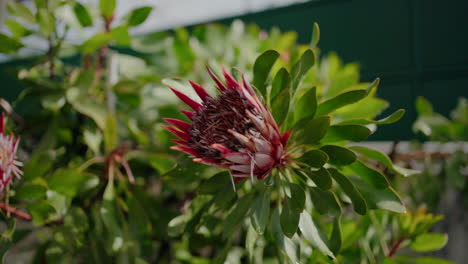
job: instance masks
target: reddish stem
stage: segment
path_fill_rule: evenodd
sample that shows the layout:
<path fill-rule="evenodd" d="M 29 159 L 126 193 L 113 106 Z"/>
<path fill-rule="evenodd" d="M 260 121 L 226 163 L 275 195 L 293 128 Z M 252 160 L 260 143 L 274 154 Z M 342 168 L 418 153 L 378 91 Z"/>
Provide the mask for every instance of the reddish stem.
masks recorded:
<path fill-rule="evenodd" d="M 20 219 L 26 220 L 29 221 L 32 219 L 30 215 L 26 213 L 21 211 L 18 209 L 11 207 L 8 205 L 0 202 L 0 209 L 1 209 L 11 214 Z"/>
<path fill-rule="evenodd" d="M 390 258 L 393 257 L 400 248 L 402 243 L 405 239 L 403 238 L 399 238 L 401 239 L 398 239 L 392 247 L 390 251 L 387 256 L 388 257 Z"/>

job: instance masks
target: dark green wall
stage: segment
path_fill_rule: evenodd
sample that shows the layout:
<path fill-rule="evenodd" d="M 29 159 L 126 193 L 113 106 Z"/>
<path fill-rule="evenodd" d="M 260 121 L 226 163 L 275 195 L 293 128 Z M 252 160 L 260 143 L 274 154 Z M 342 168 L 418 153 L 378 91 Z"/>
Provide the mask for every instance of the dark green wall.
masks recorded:
<path fill-rule="evenodd" d="M 285 31 L 293 30 L 298 32 L 300 42 L 307 43 L 310 39 L 313 22 L 318 22 L 321 29 L 320 47 L 324 52 L 335 51 L 347 62 L 358 61 L 362 67 L 362 80 L 370 81 L 379 76 L 382 80 L 378 95 L 390 101 L 391 107 L 387 113 L 399 108 L 408 109 L 407 115 L 398 123 L 380 130 L 374 135 L 374 139 L 408 139 L 412 137 L 411 126 L 416 117 L 413 105 L 416 97 L 420 95 L 427 97 L 433 103 L 436 110 L 447 115 L 457 102 L 457 98 L 463 96 L 468 97 L 468 0 L 449 0 L 443 1 L 425 0 L 321 0 L 239 17 L 243 21 L 256 23 L 266 29 L 276 26 Z M 220 21 L 228 23 L 235 18 L 231 18 Z"/>

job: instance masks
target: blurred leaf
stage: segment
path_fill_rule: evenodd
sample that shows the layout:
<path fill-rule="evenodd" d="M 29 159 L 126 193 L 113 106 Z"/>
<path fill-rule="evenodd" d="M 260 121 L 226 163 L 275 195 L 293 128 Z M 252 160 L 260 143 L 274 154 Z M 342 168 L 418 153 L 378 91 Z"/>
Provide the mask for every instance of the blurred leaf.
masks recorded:
<path fill-rule="evenodd" d="M 307 165 L 314 168 L 321 168 L 328 160 L 329 159 L 327 154 L 323 151 L 321 150 L 315 149 L 309 151 L 305 153 L 300 157 L 299 161 L 302 162 Z"/>
<path fill-rule="evenodd" d="M 418 96 L 416 100 L 416 110 L 419 116 L 430 115 L 431 115 L 435 112 L 433 112 L 433 108 L 430 102 L 425 98 L 421 96 Z"/>
<path fill-rule="evenodd" d="M 34 3 L 37 9 L 42 8 L 47 8 L 47 4 L 46 1 L 48 0 L 34 0 Z"/>
<path fill-rule="evenodd" d="M 117 120 L 115 115 L 111 114 L 107 114 L 105 129 L 103 134 L 104 136 L 104 141 L 106 152 L 109 153 L 114 149 L 117 147 L 118 139 L 118 125 Z"/>
<path fill-rule="evenodd" d="M 311 216 L 307 211 L 303 211 L 300 217 L 299 227 L 303 235 L 310 243 L 324 254 L 328 256 L 333 259 L 336 259 L 333 253 L 328 246 L 329 242 L 326 236 L 322 233 L 320 231 L 315 224 Z"/>
<path fill-rule="evenodd" d="M 106 45 L 112 40 L 112 35 L 108 33 L 104 33 L 102 32 L 96 34 L 87 40 L 81 45 L 81 49 L 84 54 L 89 54 L 94 52 Z"/>
<path fill-rule="evenodd" d="M 335 110 L 343 106 L 350 104 L 352 104 L 366 97 L 367 95 L 367 90 L 363 89 L 357 89 L 355 90 L 350 90 L 342 93 L 319 104 L 318 107 L 317 111 L 317 115 L 324 115 L 334 111 Z"/>
<path fill-rule="evenodd" d="M 253 197 L 252 193 L 249 193 L 240 198 L 235 207 L 226 218 L 224 226 L 223 235 L 224 237 L 229 238 L 233 233 L 237 229 L 238 225 L 242 223 L 244 218 L 248 211 L 250 209 L 253 202 Z"/>
<path fill-rule="evenodd" d="M 26 28 L 21 24 L 18 22 L 14 20 L 6 20 L 4 23 L 7 25 L 13 35 L 14 38 L 19 39 L 26 36 L 30 35 L 32 32 Z M 3 46 L 3 41 L 2 44 Z"/>
<path fill-rule="evenodd" d="M 78 170 L 74 169 L 57 169 L 53 174 L 48 180 L 49 186 L 50 189 L 55 191 L 68 197 L 74 197 L 83 184 L 87 179 L 86 175 L 82 174 Z"/>
<path fill-rule="evenodd" d="M 370 164 L 366 164 L 359 160 L 356 160 L 355 162 L 347 166 L 345 169 L 349 168 L 356 175 L 357 175 L 370 184 L 377 188 L 382 189 L 389 187 L 389 183 L 385 176 L 379 171 L 375 168 L 373 168 Z"/>
<path fill-rule="evenodd" d="M 78 207 L 72 207 L 68 213 L 64 218 L 64 226 L 71 229 L 70 230 L 74 233 L 78 233 L 86 231 L 89 227 L 89 223 L 88 218 L 84 210 Z"/>
<path fill-rule="evenodd" d="M 75 2 L 73 9 L 73 10 L 78 21 L 82 27 L 88 27 L 93 25 L 93 21 L 91 16 L 87 8 L 79 2 Z"/>
<path fill-rule="evenodd" d="M 73 88 L 68 89 L 66 96 L 68 100 L 76 110 L 84 115 L 91 117 L 95 122 L 98 127 L 103 131 L 105 131 L 107 119 L 107 110 L 105 106 L 96 102 L 90 98 L 88 98 L 86 94 L 82 93 L 79 88 L 75 87 L 71 87 Z"/>
<path fill-rule="evenodd" d="M 115 8 L 116 8 L 116 0 L 99 0 L 99 6 L 101 14 L 107 19 L 113 16 Z"/>
<path fill-rule="evenodd" d="M 289 110 L 290 98 L 290 94 L 288 90 L 284 90 L 273 100 L 272 105 L 272 113 L 278 125 L 281 125 L 286 118 Z"/>
<path fill-rule="evenodd" d="M 272 215 L 272 224 L 271 222 L 272 228 L 272 232 L 275 239 L 277 245 L 280 250 L 285 253 L 286 257 L 290 259 L 293 263 L 298 263 L 298 258 L 296 248 L 296 246 L 293 241 L 289 238 L 285 236 L 281 226 L 280 218 L 279 209 L 280 208 L 276 207 L 273 212 Z"/>
<path fill-rule="evenodd" d="M 224 171 L 216 174 L 208 179 L 208 180 L 202 183 L 198 189 L 198 194 L 214 194 L 220 191 L 225 186 L 231 184 L 231 177 L 229 173 L 229 172 Z"/>
<path fill-rule="evenodd" d="M 42 152 L 36 154 L 32 156 L 26 164 L 23 171 L 24 173 L 24 179 L 27 180 L 33 180 L 39 177 L 42 177 L 45 173 L 51 169 L 53 165 L 53 161 L 55 157 L 49 152 Z"/>
<path fill-rule="evenodd" d="M 271 89 L 269 92 L 269 100 L 273 100 L 279 93 L 290 88 L 291 78 L 288 72 L 285 68 L 281 68 L 276 74 L 273 80 L 272 85 L 267 87 L 267 89 Z"/>
<path fill-rule="evenodd" d="M 299 84 L 305 75 L 311 68 L 314 65 L 315 61 L 315 57 L 313 52 L 311 49 L 307 49 L 302 55 L 298 62 L 294 65 L 291 72 L 292 80 L 292 89 L 295 90 L 298 88 Z"/>
<path fill-rule="evenodd" d="M 313 27 L 312 33 L 312 37 L 311 41 L 310 46 L 312 49 L 316 48 L 319 42 L 320 38 L 320 29 L 318 23 L 314 22 Z"/>
<path fill-rule="evenodd" d="M 329 143 L 350 140 L 355 142 L 359 142 L 364 140 L 372 134 L 371 130 L 364 126 L 358 125 L 333 125 L 329 127 L 328 132 L 324 138 L 323 137 L 323 142 Z"/>
<path fill-rule="evenodd" d="M 364 198 L 369 209 L 383 209 L 399 213 L 406 213 L 406 208 L 405 206 L 397 194 L 391 187 L 384 189 L 377 189 L 370 185 L 366 182 L 360 178 L 355 176 L 349 176 L 349 178 L 354 184 Z"/>
<path fill-rule="evenodd" d="M 47 188 L 42 185 L 30 183 L 28 184 L 22 185 L 21 187 L 17 189 L 15 194 L 15 198 L 22 199 L 26 199 L 45 198 L 46 194 Z"/>
<path fill-rule="evenodd" d="M 358 213 L 364 216 L 367 212 L 367 207 L 366 202 L 361 194 L 349 179 L 335 169 L 333 168 L 329 168 L 331 169 L 328 169 L 333 179 L 339 184 L 341 188 L 344 192 L 351 200 L 353 204 L 354 208 L 354 210 Z"/>
<path fill-rule="evenodd" d="M 412 250 L 419 252 L 426 252 L 438 250 L 442 248 L 446 245 L 448 238 L 449 237 L 445 234 L 439 233 L 426 233 L 418 236 L 413 240 L 409 246 Z"/>
<path fill-rule="evenodd" d="M 179 215 L 171 220 L 168 224 L 168 229 L 167 231 L 168 235 L 174 237 L 182 234 L 184 231 L 186 223 L 186 215 Z"/>
<path fill-rule="evenodd" d="M 312 179 L 313 182 L 320 188 L 324 190 L 329 190 L 332 186 L 332 180 L 330 174 L 327 169 L 323 168 L 323 167 L 316 171 L 312 170 L 307 170 L 306 173 L 307 176 Z"/>
<path fill-rule="evenodd" d="M 28 204 L 27 207 L 28 212 L 29 212 L 32 217 L 32 221 L 34 225 L 40 226 L 46 223 L 50 217 L 55 211 L 54 207 L 48 202 L 43 200 L 39 200 Z"/>
<path fill-rule="evenodd" d="M 316 187 L 311 187 L 310 190 L 311 198 L 312 202 L 319 213 L 324 215 L 326 214 L 333 217 L 338 216 L 341 214 L 341 207 L 337 200 L 337 199 L 331 191 L 326 191 Z"/>
<path fill-rule="evenodd" d="M 126 47 L 130 45 L 131 43 L 131 38 L 128 31 L 128 27 L 126 26 L 120 26 L 113 28 L 110 32 L 112 38 L 118 46 Z"/>
<path fill-rule="evenodd" d="M 260 91 L 262 95 L 266 98 L 267 94 L 266 85 L 267 87 L 267 80 L 270 72 L 275 62 L 279 56 L 278 52 L 274 50 L 267 50 L 258 57 L 255 61 L 253 68 L 253 72 L 254 76 L 253 81 L 254 86 Z"/>
<path fill-rule="evenodd" d="M 351 151 L 346 148 L 338 146 L 332 145 L 326 145 L 321 148 L 322 152 L 323 151 L 327 154 L 329 158 L 328 163 L 335 165 L 342 166 L 347 165 L 353 163 L 356 159 L 356 155 Z"/>
<path fill-rule="evenodd" d="M 296 123 L 302 120 L 313 118 L 315 114 L 317 108 L 316 87 L 312 87 L 314 88 L 309 89 L 306 93 L 299 96 L 296 96 L 296 101 L 294 107 L 294 119 L 295 123 Z"/>
<path fill-rule="evenodd" d="M 300 214 L 298 211 L 293 209 L 293 205 L 292 204 L 294 201 L 293 202 L 292 198 L 286 197 L 285 201 L 284 201 L 282 210 L 281 211 L 281 223 L 281 228 L 283 232 L 286 236 L 291 238 L 296 232 L 298 227 Z"/>
<path fill-rule="evenodd" d="M 421 173 L 417 170 L 403 168 L 398 166 L 394 165 L 388 156 L 380 151 L 361 146 L 353 146 L 349 148 L 354 151 L 358 152 L 364 156 L 375 160 L 382 163 L 388 167 L 390 169 L 396 173 L 405 177 Z"/>
<path fill-rule="evenodd" d="M 25 21 L 25 22 L 33 24 L 37 22 L 32 12 L 24 5 L 18 2 L 14 1 L 9 1 L 7 4 L 7 8 L 10 13 L 11 14 L 17 16 Z"/>
<path fill-rule="evenodd" d="M 38 10 L 37 17 L 38 24 L 41 31 L 46 37 L 50 36 L 55 29 L 55 19 L 53 15 L 46 9 L 42 8 Z"/>
<path fill-rule="evenodd" d="M 1 42 L 0 49 L 0 53 L 3 53 L 8 54 L 13 53 L 17 51 L 24 46 L 21 42 L 1 33 L 0 34 L 0 44 Z"/>
<path fill-rule="evenodd" d="M 293 183 L 289 183 L 289 185 L 291 196 L 288 202 L 289 202 L 290 208 L 291 210 L 299 213 L 303 211 L 304 210 L 305 202 L 305 194 L 303 189 L 300 185 Z"/>
<path fill-rule="evenodd" d="M 152 11 L 153 7 L 149 6 L 146 6 L 142 7 L 132 10 L 129 17 L 128 24 L 130 27 L 137 26 L 143 23 L 148 17 Z"/>
<path fill-rule="evenodd" d="M 362 125 L 375 124 L 379 125 L 390 124 L 394 123 L 398 121 L 402 118 L 405 113 L 405 109 L 399 109 L 387 117 L 386 117 L 379 120 L 361 119 L 351 119 L 338 123 L 341 125 L 351 125 L 349 124 Z"/>
<path fill-rule="evenodd" d="M 253 204 L 252 208 L 252 212 L 250 218 L 251 223 L 254 229 L 258 234 L 263 235 L 264 232 L 269 219 L 270 209 L 270 197 L 271 193 L 268 187 L 263 193 L 258 195 Z"/>
<path fill-rule="evenodd" d="M 307 122 L 303 128 L 303 131 L 298 133 L 298 140 L 301 141 L 306 144 L 317 144 L 327 133 L 328 129 L 330 125 L 330 117 L 328 116 L 321 116 Z"/>
<path fill-rule="evenodd" d="M 342 242 L 342 235 L 340 219 L 339 217 L 338 217 L 334 219 L 333 224 L 333 228 L 332 233 L 330 239 L 330 250 L 336 255 L 338 255 L 341 248 Z"/>

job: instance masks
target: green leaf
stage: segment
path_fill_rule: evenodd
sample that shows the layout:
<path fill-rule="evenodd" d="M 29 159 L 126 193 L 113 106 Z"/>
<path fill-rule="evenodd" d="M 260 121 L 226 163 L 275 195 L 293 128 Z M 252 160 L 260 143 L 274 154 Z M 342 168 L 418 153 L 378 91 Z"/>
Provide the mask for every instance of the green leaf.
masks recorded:
<path fill-rule="evenodd" d="M 31 34 L 31 31 L 26 28 L 21 24 L 18 22 L 14 20 L 6 20 L 4 23 L 7 25 L 13 35 L 14 38 L 19 39 L 23 37 L 27 36 Z"/>
<path fill-rule="evenodd" d="M 323 141 L 328 143 L 344 141 L 348 140 L 356 142 L 359 142 L 364 140 L 372 134 L 371 130 L 364 126 L 358 125 L 333 125 L 329 127 L 328 132 L 324 138 L 323 137 Z"/>
<path fill-rule="evenodd" d="M 294 107 L 294 119 L 295 123 L 296 123 L 302 120 L 313 118 L 315 114 L 317 108 L 316 87 L 314 87 L 310 89 L 304 94 L 299 96 L 296 96 L 296 101 Z"/>
<path fill-rule="evenodd" d="M 344 192 L 351 200 L 353 204 L 354 208 L 354 210 L 358 213 L 364 216 L 367 212 L 367 207 L 366 202 L 361 194 L 356 188 L 354 184 L 346 177 L 335 169 L 333 168 L 329 168 L 331 169 L 328 169 L 333 179 L 339 184 L 341 188 Z"/>
<path fill-rule="evenodd" d="M 338 255 L 341 248 L 342 242 L 342 236 L 340 219 L 338 216 L 336 219 L 335 217 L 333 224 L 333 228 L 332 233 L 330 239 L 330 250 L 336 255 Z"/>
<path fill-rule="evenodd" d="M 53 15 L 46 9 L 39 9 L 37 15 L 37 20 L 41 31 L 46 37 L 50 36 L 55 29 L 55 19 Z"/>
<path fill-rule="evenodd" d="M 47 4 L 46 1 L 48 0 L 34 0 L 34 3 L 37 9 L 42 8 L 47 8 Z"/>
<path fill-rule="evenodd" d="M 446 245 L 448 238 L 447 234 L 437 233 L 426 233 L 418 236 L 413 240 L 409 246 L 412 250 L 419 252 L 426 252 L 438 250 L 442 248 Z"/>
<path fill-rule="evenodd" d="M 294 183 L 290 183 L 289 186 L 291 195 L 291 199 L 286 199 L 289 201 L 289 205 L 291 210 L 299 213 L 303 211 L 304 210 L 305 202 L 305 195 L 304 191 L 300 185 Z"/>
<path fill-rule="evenodd" d="M 290 94 L 288 90 L 284 90 L 273 100 L 272 105 L 272 113 L 278 125 L 281 125 L 286 118 L 289 110 L 290 98 Z"/>
<path fill-rule="evenodd" d="M 314 65 L 315 61 L 315 57 L 313 52 L 311 49 L 307 49 L 303 54 L 297 63 L 293 66 L 292 71 L 292 89 L 295 90 L 298 88 L 299 84 L 302 80 L 305 75 L 311 68 Z"/>
<path fill-rule="evenodd" d="M 328 116 L 321 116 L 307 122 L 304 127 L 302 131 L 299 132 L 297 137 L 298 141 L 300 141 L 306 144 L 315 144 L 319 143 L 322 138 L 327 134 L 328 129 L 330 125 L 330 117 Z M 297 124 L 296 127 L 298 127 Z"/>
<path fill-rule="evenodd" d="M 351 125 L 349 124 L 362 125 L 375 124 L 379 125 L 390 124 L 394 123 L 398 121 L 402 118 L 405 113 L 405 109 L 399 109 L 387 117 L 386 117 L 379 120 L 361 119 L 351 119 L 338 123 L 341 125 Z"/>
<path fill-rule="evenodd" d="M 362 162 L 363 161 L 357 160 L 355 162 L 350 165 L 346 168 L 345 169 L 349 168 L 350 170 L 370 184 L 377 188 L 382 189 L 389 187 L 389 183 L 385 176 L 379 171 L 371 166 Z"/>
<path fill-rule="evenodd" d="M 179 215 L 171 220 L 168 224 L 167 232 L 169 236 L 174 237 L 181 235 L 184 231 L 186 224 L 186 215 Z"/>
<path fill-rule="evenodd" d="M 366 97 L 367 95 L 367 90 L 363 89 L 355 89 L 357 90 L 352 90 L 344 92 L 319 104 L 318 107 L 317 111 L 317 115 L 325 115 L 339 108 L 349 104 L 352 104 Z"/>
<path fill-rule="evenodd" d="M 231 183 L 231 177 L 229 173 L 229 172 L 224 171 L 216 174 L 203 183 L 202 183 L 198 189 L 198 194 L 214 194 L 222 190 L 224 186 L 232 184 Z"/>
<path fill-rule="evenodd" d="M 336 259 L 333 253 L 328 246 L 329 242 L 327 237 L 322 233 L 320 231 L 315 224 L 311 216 L 307 211 L 303 211 L 300 217 L 299 227 L 303 235 L 310 243 L 324 254 L 328 256 L 333 259 Z"/>
<path fill-rule="evenodd" d="M 415 105 L 418 116 L 425 116 L 423 115 L 429 116 L 433 114 L 434 113 L 433 108 L 430 102 L 425 98 L 421 96 L 418 96 L 416 100 L 416 105 Z"/>
<path fill-rule="evenodd" d="M 30 181 L 42 176 L 52 168 L 55 157 L 49 152 L 41 152 L 32 156 L 26 164 L 23 170 L 24 174 L 24 179 Z"/>
<path fill-rule="evenodd" d="M 316 48 L 319 42 L 320 38 L 320 29 L 318 23 L 314 22 L 312 33 L 312 37 L 310 45 L 310 48 L 314 49 L 315 48 Z"/>
<path fill-rule="evenodd" d="M 116 0 L 100 0 L 99 2 L 99 6 L 101 14 L 106 18 L 111 18 L 109 17 L 113 16 L 115 8 L 116 8 Z"/>
<path fill-rule="evenodd" d="M 18 2 L 14 1 L 9 1 L 7 4 L 7 8 L 10 13 L 11 14 L 17 16 L 22 19 L 26 22 L 28 23 L 35 24 L 36 20 L 31 10 L 24 5 Z"/>
<path fill-rule="evenodd" d="M 32 217 L 32 221 L 36 226 L 40 226 L 47 222 L 50 217 L 52 216 L 55 211 L 54 207 L 48 202 L 44 200 L 40 200 L 40 201 L 33 202 L 28 204 L 27 207 L 28 212 L 29 212 Z"/>
<path fill-rule="evenodd" d="M 339 166 L 342 166 L 347 165 L 353 163 L 356 159 L 356 155 L 351 151 L 346 148 L 338 146 L 332 145 L 326 145 L 321 148 L 321 150 L 325 152 L 328 156 L 329 158 L 328 163 Z"/>
<path fill-rule="evenodd" d="M 327 162 L 329 158 L 327 154 L 323 151 L 321 150 L 316 149 L 305 152 L 300 158 L 299 161 L 302 162 L 308 166 L 315 168 L 321 168 Z"/>
<path fill-rule="evenodd" d="M 81 45 L 81 49 L 84 54 L 89 54 L 94 52 L 106 45 L 112 40 L 112 35 L 108 33 L 101 32 L 96 34 L 87 40 Z"/>
<path fill-rule="evenodd" d="M 145 6 L 143 7 L 142 7 L 132 10 L 128 21 L 128 24 L 130 27 L 137 26 L 143 23 L 148 17 L 152 11 L 153 9 L 153 7 L 149 6 Z"/>
<path fill-rule="evenodd" d="M 291 198 L 287 197 L 284 203 L 282 204 L 284 205 L 281 211 L 280 224 L 281 222 L 281 228 L 286 236 L 291 238 L 296 232 L 298 227 L 299 221 L 300 213 L 293 209 L 291 203 L 293 202 Z"/>
<path fill-rule="evenodd" d="M 329 190 L 332 186 L 332 181 L 331 176 L 327 169 L 323 168 L 323 167 L 316 171 L 312 170 L 307 170 L 306 173 L 307 176 L 312 179 L 313 182 L 320 188 L 324 190 Z"/>
<path fill-rule="evenodd" d="M 417 170 L 403 168 L 398 166 L 394 165 L 388 156 L 382 152 L 376 150 L 361 146 L 353 146 L 349 148 L 359 153 L 368 158 L 370 158 L 382 163 L 390 169 L 396 173 L 405 177 L 406 177 L 421 173 Z"/>
<path fill-rule="evenodd" d="M 50 189 L 55 191 L 68 197 L 74 197 L 78 192 L 82 185 L 88 178 L 87 176 L 81 173 L 75 169 L 57 169 L 53 174 L 48 180 L 49 186 Z"/>
<path fill-rule="evenodd" d="M 266 98 L 267 94 L 267 90 L 266 89 L 268 77 L 271 70 L 274 64 L 279 56 L 278 52 L 274 50 L 267 50 L 258 57 L 255 61 L 253 68 L 253 72 L 254 76 L 253 81 L 254 86 L 259 90 L 262 95 Z"/>
<path fill-rule="evenodd" d="M 111 114 L 107 114 L 105 126 L 105 130 L 103 131 L 105 148 L 107 153 L 109 153 L 117 147 L 118 141 L 118 125 L 117 120 L 115 115 Z"/>
<path fill-rule="evenodd" d="M 375 188 L 360 178 L 356 176 L 349 176 L 349 178 L 354 184 L 364 198 L 369 209 L 383 209 L 399 213 L 406 213 L 406 208 L 396 192 L 390 187 L 385 189 L 379 189 Z"/>
<path fill-rule="evenodd" d="M 98 127 L 103 131 L 104 131 L 106 127 L 107 117 L 107 110 L 105 105 L 99 103 L 87 97 L 87 96 L 80 88 L 76 87 L 68 88 L 66 96 L 69 103 L 72 104 L 73 108 L 82 114 L 91 117 L 95 122 Z"/>
<path fill-rule="evenodd" d="M 119 26 L 114 28 L 113 28 L 110 33 L 112 37 L 112 38 L 118 46 L 126 47 L 130 45 L 131 43 L 131 38 L 129 34 L 128 27 L 126 26 Z"/>
<path fill-rule="evenodd" d="M 88 27 L 93 25 L 93 21 L 91 16 L 87 8 L 79 2 L 75 2 L 75 4 L 73 8 L 73 10 L 78 21 L 82 27 Z"/>
<path fill-rule="evenodd" d="M 47 188 L 42 185 L 30 183 L 24 185 L 17 189 L 15 194 L 15 198 L 22 199 L 26 199 L 45 198 L 46 194 Z"/>
<path fill-rule="evenodd" d="M 253 204 L 252 209 L 252 213 L 250 219 L 252 225 L 256 232 L 261 235 L 264 233 L 267 224 L 269 219 L 270 209 L 270 196 L 271 192 L 267 189 L 260 195 L 256 198 Z"/>
<path fill-rule="evenodd" d="M 17 40 L 10 37 L 1 33 L 0 34 L 0 53 L 8 54 L 13 53 L 17 51 L 24 46 L 22 43 Z"/>
<path fill-rule="evenodd" d="M 297 247 L 291 239 L 285 236 L 283 231 L 281 227 L 281 222 L 280 218 L 279 209 L 280 208 L 276 207 L 273 212 L 272 215 L 272 232 L 278 247 L 285 255 L 288 258 L 294 263 L 298 263 L 298 259 L 296 247 L 297 249 Z"/>
<path fill-rule="evenodd" d="M 268 92 L 269 96 L 268 97 L 270 101 L 274 99 L 279 93 L 290 88 L 291 80 L 290 74 L 288 72 L 285 68 L 281 68 L 276 74 L 273 80 L 273 81 L 272 85 L 267 87 L 267 89 L 272 89 Z"/>
<path fill-rule="evenodd" d="M 310 190 L 311 198 L 312 202 L 319 213 L 325 215 L 325 214 L 331 216 L 339 216 L 341 213 L 341 207 L 334 194 L 330 191 L 323 190 L 319 188 L 315 187 L 311 187 Z"/>
<path fill-rule="evenodd" d="M 242 223 L 242 221 L 250 208 L 253 202 L 253 197 L 252 193 L 249 193 L 240 198 L 235 207 L 231 212 L 226 218 L 225 223 L 225 227 L 223 231 L 223 236 L 227 238 L 231 237 L 232 233 L 237 230 L 238 225 Z"/>

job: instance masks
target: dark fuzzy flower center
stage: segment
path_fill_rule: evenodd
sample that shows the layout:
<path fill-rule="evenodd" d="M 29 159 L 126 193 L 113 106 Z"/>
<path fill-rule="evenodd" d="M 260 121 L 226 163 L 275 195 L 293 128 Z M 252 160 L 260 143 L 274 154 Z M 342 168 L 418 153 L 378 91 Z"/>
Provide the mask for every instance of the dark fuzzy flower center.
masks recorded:
<path fill-rule="evenodd" d="M 193 122 L 189 131 L 191 137 L 189 145 L 193 148 L 204 158 L 221 159 L 220 152 L 210 147 L 212 144 L 219 143 L 234 151 L 238 151 L 243 148 L 242 144 L 233 136 L 227 131 L 231 129 L 244 135 L 252 135 L 259 134 L 255 127 L 246 115 L 246 110 L 250 110 L 252 113 L 256 113 L 253 108 L 237 89 L 226 89 L 216 98 L 210 98 L 204 102 L 202 107 L 193 115 Z"/>

